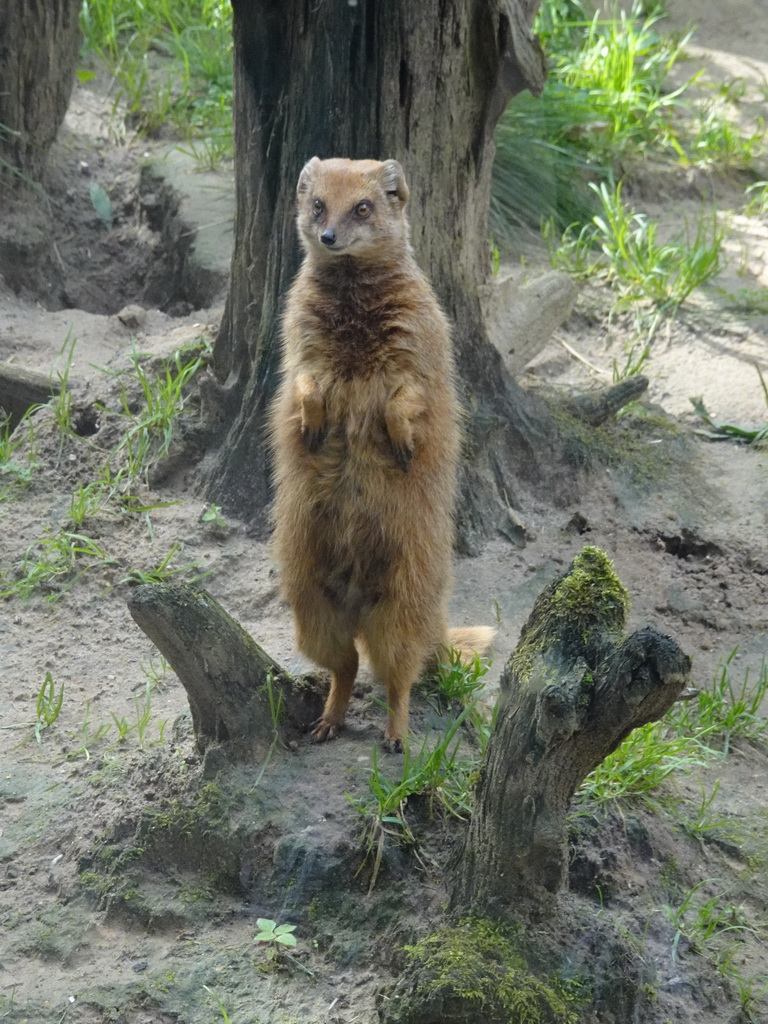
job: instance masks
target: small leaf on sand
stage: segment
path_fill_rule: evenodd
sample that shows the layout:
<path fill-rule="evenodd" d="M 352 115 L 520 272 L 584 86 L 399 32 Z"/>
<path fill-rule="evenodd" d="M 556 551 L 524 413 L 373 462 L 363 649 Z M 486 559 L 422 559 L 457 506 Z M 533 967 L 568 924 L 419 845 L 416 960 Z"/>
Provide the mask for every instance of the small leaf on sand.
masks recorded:
<path fill-rule="evenodd" d="M 94 208 L 105 226 L 107 230 L 111 230 L 113 221 L 111 200 L 105 190 L 98 183 L 92 183 L 89 190 L 91 201 Z"/>

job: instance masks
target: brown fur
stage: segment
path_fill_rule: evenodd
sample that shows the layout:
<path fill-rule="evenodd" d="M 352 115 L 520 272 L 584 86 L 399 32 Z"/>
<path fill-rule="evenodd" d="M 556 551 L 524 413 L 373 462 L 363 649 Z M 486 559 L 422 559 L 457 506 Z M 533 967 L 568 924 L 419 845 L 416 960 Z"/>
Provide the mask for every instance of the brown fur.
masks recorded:
<path fill-rule="evenodd" d="M 450 584 L 455 482 L 459 445 L 458 418 L 448 326 L 431 288 L 413 259 L 405 210 L 409 192 L 399 163 L 316 159 L 303 169 L 298 185 L 298 229 L 306 257 L 288 296 L 284 318 L 282 379 L 271 414 L 276 476 L 274 551 L 281 569 L 281 592 L 294 611 L 299 649 L 333 674 L 323 715 L 314 728 L 315 739 L 331 738 L 342 724 L 358 666 L 357 638 L 386 688 L 389 710 L 385 740 L 388 747 L 398 747 L 408 725 L 409 693 L 431 652 L 453 643 L 444 621 Z M 460 647 L 483 650 L 492 639 L 492 629 L 461 630 Z"/>

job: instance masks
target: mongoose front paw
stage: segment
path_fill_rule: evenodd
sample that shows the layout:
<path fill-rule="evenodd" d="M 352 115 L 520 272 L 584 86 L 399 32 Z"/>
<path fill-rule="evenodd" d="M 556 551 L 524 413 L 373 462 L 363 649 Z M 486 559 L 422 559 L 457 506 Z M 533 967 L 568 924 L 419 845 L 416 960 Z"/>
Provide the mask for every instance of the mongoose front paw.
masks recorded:
<path fill-rule="evenodd" d="M 318 452 L 321 448 L 325 439 L 326 433 L 325 425 L 315 429 L 305 426 L 302 429 L 302 436 L 305 446 L 310 453 L 314 454 Z"/>
<path fill-rule="evenodd" d="M 333 723 L 322 717 L 310 725 L 311 741 L 317 743 L 336 738 L 343 723 Z"/>
<path fill-rule="evenodd" d="M 396 444 L 393 442 L 392 447 L 396 465 L 401 469 L 403 473 L 408 473 L 409 469 L 409 464 L 412 460 L 414 456 L 413 449 L 405 444 Z"/>

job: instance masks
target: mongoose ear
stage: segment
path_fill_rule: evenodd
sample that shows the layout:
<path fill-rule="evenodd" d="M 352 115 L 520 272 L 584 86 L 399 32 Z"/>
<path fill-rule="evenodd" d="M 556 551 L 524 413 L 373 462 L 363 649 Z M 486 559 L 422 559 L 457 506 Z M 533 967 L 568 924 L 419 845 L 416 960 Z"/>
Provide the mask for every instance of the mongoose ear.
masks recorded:
<path fill-rule="evenodd" d="M 309 190 L 310 184 L 314 177 L 315 172 L 319 166 L 321 162 L 319 158 L 315 156 L 304 166 L 300 174 L 297 186 L 297 195 L 300 197 Z"/>
<path fill-rule="evenodd" d="M 391 159 L 383 162 L 380 173 L 385 192 L 390 196 L 396 196 L 404 206 L 409 201 L 409 189 L 405 179 L 403 168 L 398 161 Z"/>

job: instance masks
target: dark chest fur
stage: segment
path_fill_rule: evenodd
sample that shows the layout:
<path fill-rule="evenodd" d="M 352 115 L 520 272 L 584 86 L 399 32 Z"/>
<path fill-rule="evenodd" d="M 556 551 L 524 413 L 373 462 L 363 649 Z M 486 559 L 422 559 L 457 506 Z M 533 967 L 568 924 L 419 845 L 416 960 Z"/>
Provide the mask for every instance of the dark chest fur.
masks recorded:
<path fill-rule="evenodd" d="M 317 280 L 313 299 L 307 304 L 307 325 L 315 336 L 320 335 L 327 350 L 334 376 L 343 380 L 371 377 L 385 361 L 402 322 L 403 305 L 392 298 L 396 293 L 395 283 L 390 278 L 385 282 L 349 273 L 345 274 L 331 274 Z"/>

